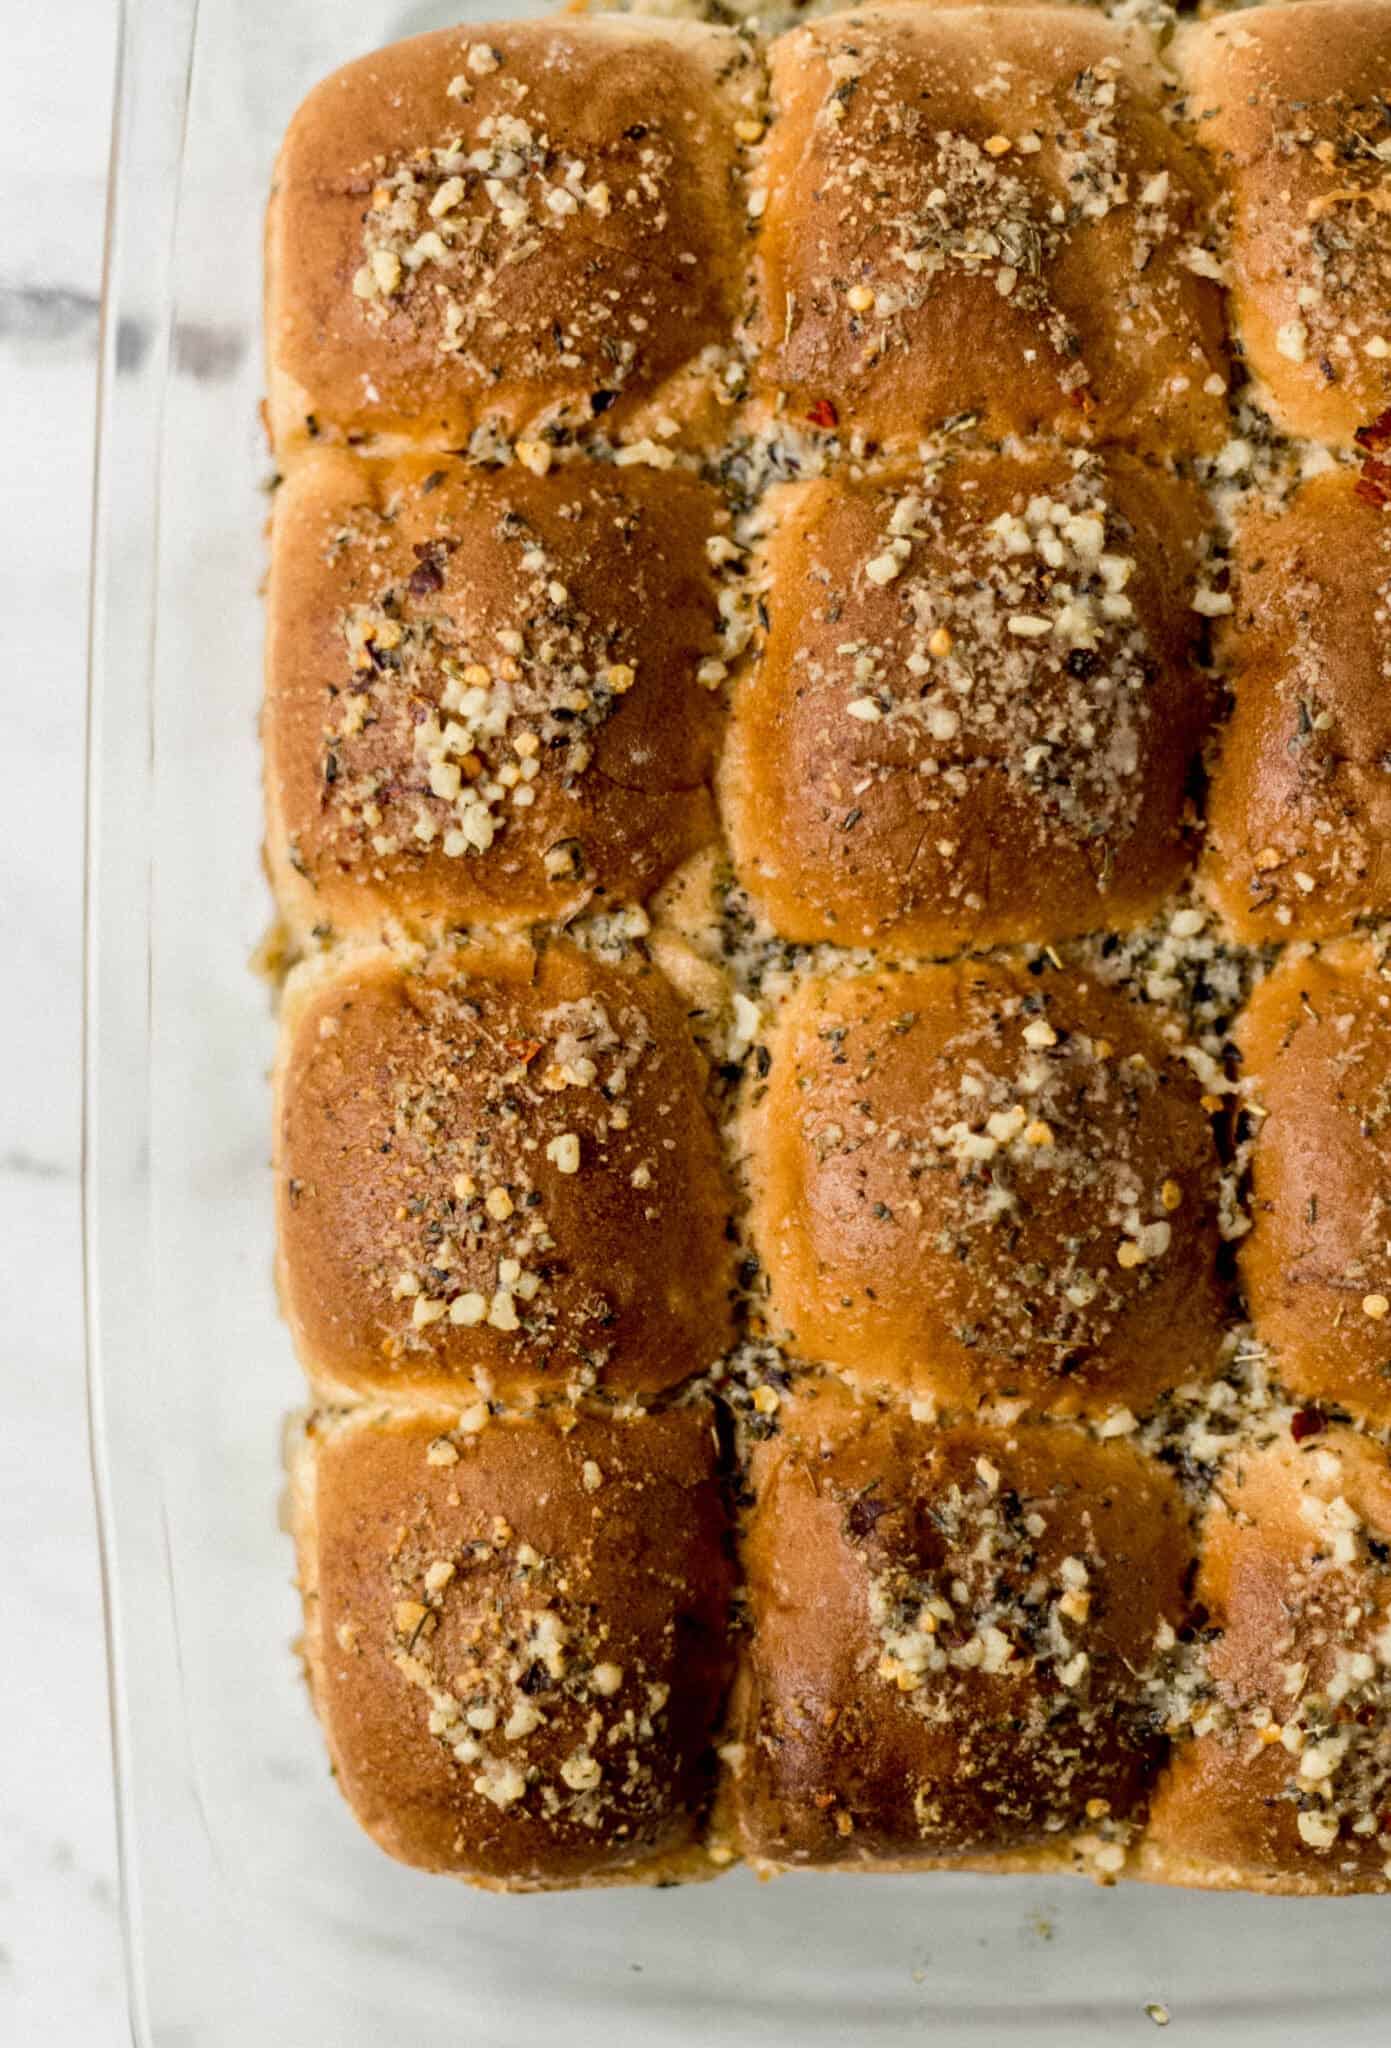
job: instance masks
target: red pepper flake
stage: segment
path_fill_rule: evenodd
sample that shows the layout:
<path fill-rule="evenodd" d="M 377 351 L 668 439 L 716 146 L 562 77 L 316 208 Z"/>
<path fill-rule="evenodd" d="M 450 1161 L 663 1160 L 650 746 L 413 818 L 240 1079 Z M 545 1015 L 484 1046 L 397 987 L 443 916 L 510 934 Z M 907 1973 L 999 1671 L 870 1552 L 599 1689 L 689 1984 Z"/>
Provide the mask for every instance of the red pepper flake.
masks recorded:
<path fill-rule="evenodd" d="M 541 1049 L 541 1042 L 531 1039 L 504 1039 L 504 1048 L 511 1056 L 525 1066 L 529 1065 Z"/>
<path fill-rule="evenodd" d="M 823 398 L 815 401 L 810 408 L 806 417 L 811 424 L 824 429 L 834 429 L 838 424 L 838 413 L 834 404 L 828 399 Z"/>
<path fill-rule="evenodd" d="M 1391 407 L 1387 407 L 1373 422 L 1356 429 L 1354 436 L 1355 444 L 1367 453 L 1376 456 L 1391 451 Z"/>
<path fill-rule="evenodd" d="M 1296 1411 L 1291 1419 L 1290 1432 L 1293 1440 L 1297 1443 L 1307 1438 L 1322 1433 L 1326 1425 L 1324 1416 L 1318 1408 L 1308 1407 Z"/>
<path fill-rule="evenodd" d="M 1364 461 L 1361 473 L 1354 486 L 1355 495 L 1377 507 L 1391 506 L 1391 463 L 1382 462 L 1369 455 Z"/>
<path fill-rule="evenodd" d="M 412 596 L 423 597 L 436 593 L 444 588 L 444 575 L 437 561 L 431 557 L 421 561 L 407 579 L 407 589 Z"/>

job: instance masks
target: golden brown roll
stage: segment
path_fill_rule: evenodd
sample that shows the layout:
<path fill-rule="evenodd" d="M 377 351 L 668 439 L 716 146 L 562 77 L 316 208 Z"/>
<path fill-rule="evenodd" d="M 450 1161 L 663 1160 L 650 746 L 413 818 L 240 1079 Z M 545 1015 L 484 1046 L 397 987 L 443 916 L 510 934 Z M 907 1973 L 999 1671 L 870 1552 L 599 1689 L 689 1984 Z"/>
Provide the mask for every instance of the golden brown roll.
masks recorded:
<path fill-rule="evenodd" d="M 769 624 L 760 654 L 739 686 L 721 773 L 722 808 L 740 878 L 782 936 L 913 953 L 1058 936 L 1143 920 L 1177 882 L 1190 855 L 1184 788 L 1209 709 L 1209 690 L 1193 662 L 1198 615 L 1191 609 L 1200 523 L 1192 494 L 1124 457 L 1106 463 L 1061 454 L 969 455 L 859 483 L 823 478 L 774 490 L 762 508 L 770 531 L 758 566 Z"/>
<path fill-rule="evenodd" d="M 1302 1396 L 1332 1403 L 1379 1422 L 1391 1422 L 1391 993 L 1391 979 L 1368 945 L 1345 940 L 1310 958 L 1289 953 L 1256 991 L 1238 1025 L 1238 1041 L 1259 1118 L 1251 1155 L 1251 1229 L 1240 1249 L 1241 1274 L 1258 1338 L 1268 1346 L 1279 1379 Z"/>
<path fill-rule="evenodd" d="M 1191 1552 L 1185 1507 L 1170 1478 L 1124 1442 L 1097 1443 L 1066 1425 L 941 1430 L 909 1422 L 899 1410 L 857 1419 L 832 1395 L 803 1397 L 782 1432 L 755 1451 L 745 1557 L 752 1628 L 740 1684 L 732 1807 L 740 1849 L 762 1865 L 908 1866 L 961 1860 L 1013 1867 L 1070 1859 L 1104 1877 L 1118 1872 L 1160 1754 L 1167 1676 L 1184 1610 L 1183 1583 Z"/>
<path fill-rule="evenodd" d="M 732 1575 L 709 1408 L 699 1406 L 622 1422 L 492 1421 L 467 1434 L 450 1414 L 406 1418 L 357 1409 L 349 1420 L 311 1422 L 296 1464 L 295 1521 L 306 1614 L 305 1658 L 336 1775 L 356 1817 L 383 1848 L 402 1861 L 500 1889 L 523 1890 L 713 1874 L 698 1841 L 714 1780 L 713 1746 L 730 1664 L 728 1609 Z"/>
<path fill-rule="evenodd" d="M 1233 606 L 1221 644 L 1234 703 L 1207 796 L 1208 832 L 1202 878 L 1233 932 L 1247 942 L 1323 937 L 1349 928 L 1358 916 L 1391 912 L 1391 513 L 1363 496 L 1353 475 L 1339 470 L 1308 482 L 1283 509 L 1248 513 L 1237 540 Z"/>
<path fill-rule="evenodd" d="M 857 431 L 881 444 L 912 446 L 924 431 L 971 413 L 989 434 L 1045 432 L 1126 441 L 1155 450 L 1206 446 L 1221 438 L 1226 374 L 1215 263 L 1202 246 L 1209 202 L 1201 171 L 1162 118 L 1166 88 L 1147 39 L 1078 8 L 922 8 L 912 5 L 864 8 L 794 29 L 770 48 L 774 116 L 753 197 L 766 193 L 758 248 L 760 387 L 796 421 Z"/>
<path fill-rule="evenodd" d="M 729 1343 L 728 1196 L 715 1133 L 702 1099 L 703 1071 L 675 994 L 652 968 L 611 966 L 558 941 L 539 949 L 484 942 L 410 963 L 388 952 L 353 956 L 332 972 L 303 971 L 291 984 L 278 1074 L 277 1159 L 280 1293 L 303 1366 L 322 1398 L 354 1393 L 412 1400 L 600 1392 L 616 1397 L 655 1392 L 709 1366 Z"/>
<path fill-rule="evenodd" d="M 721 724 L 718 599 L 710 556 L 729 520 L 715 493 L 687 475 L 577 463 L 539 476 L 519 466 L 485 472 L 445 456 L 378 466 L 337 451 L 301 462 L 277 493 L 269 594 L 268 677 L 263 721 L 270 867 L 279 899 L 296 930 L 376 935 L 390 920 L 425 928 L 489 921 L 503 927 L 568 915 L 585 903 L 641 898 L 716 830 L 708 783 Z"/>
<path fill-rule="evenodd" d="M 762 80 L 747 44 L 730 30 L 693 23 L 597 16 L 497 23 L 418 36 L 345 66 L 313 90 L 292 121 L 277 164 L 267 228 L 267 324 L 271 434 L 281 454 L 320 434 L 405 436 L 438 448 L 460 445 L 477 430 L 570 432 L 601 420 L 606 432 L 659 432 L 709 413 L 740 304 L 744 215 L 735 127 L 756 111 Z"/>
<path fill-rule="evenodd" d="M 268 423 L 275 455 L 264 738 L 267 842 L 283 987 L 275 1140 L 279 1290 L 314 1408 L 295 1428 L 291 1492 L 312 1695 L 352 1813 L 400 1861 L 507 1892 L 705 1877 L 726 1866 L 1051 1871 L 1308 1894 L 1391 1890 L 1391 1110 L 1391 973 L 1377 921 L 1391 916 L 1391 29 L 1391 0 L 1291 0 L 1165 31 L 1085 5 L 887 0 L 789 29 L 578 13 L 422 35 L 336 72 L 299 109 L 279 157 L 267 227 Z M 1210 734 L 1220 673 L 1232 715 Z"/>
<path fill-rule="evenodd" d="M 1222 1477 L 1206 1522 L 1196 1594 L 1204 1612 L 1209 1697 L 1200 1710 L 1196 1738 L 1179 1746 L 1155 1800 L 1142 1874 L 1171 1882 L 1300 1894 L 1391 1890 L 1391 1469 L 1386 1448 L 1344 1429 L 1317 1431 L 1317 1417 L 1295 1417 L 1301 1435 L 1237 1457 Z"/>
<path fill-rule="evenodd" d="M 751 1231 L 766 1268 L 769 1333 L 804 1358 L 830 1360 L 861 1386 L 889 1386 L 963 1410 L 1003 1396 L 1056 1412 L 1145 1407 L 1160 1390 L 1214 1365 L 1222 1304 L 1216 1277 L 1218 1159 L 1196 1082 L 1134 1007 L 1067 970 L 1032 973 L 1010 962 L 967 961 L 918 971 L 808 981 L 789 1003 L 770 1041 L 771 1071 L 752 1097 L 744 1134 L 752 1190 Z"/>
<path fill-rule="evenodd" d="M 1346 444 L 1391 405 L 1391 192 L 1384 152 L 1391 139 L 1391 11 L 1383 0 L 1314 0 L 1300 4 L 1243 9 L 1179 33 L 1174 52 L 1185 86 L 1190 132 L 1210 156 L 1230 203 L 1231 305 L 1235 335 L 1263 403 L 1286 432 Z"/>

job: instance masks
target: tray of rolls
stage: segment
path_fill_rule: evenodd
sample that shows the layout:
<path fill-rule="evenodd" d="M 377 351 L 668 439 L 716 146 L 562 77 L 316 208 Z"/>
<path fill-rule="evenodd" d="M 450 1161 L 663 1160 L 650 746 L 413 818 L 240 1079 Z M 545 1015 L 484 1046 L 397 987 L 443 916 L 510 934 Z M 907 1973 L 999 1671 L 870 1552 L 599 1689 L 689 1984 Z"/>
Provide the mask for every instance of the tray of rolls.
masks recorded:
<path fill-rule="evenodd" d="M 156 880 L 189 1019 L 202 1001 L 243 1119 L 272 1067 L 271 1176 L 238 1160 L 226 1243 L 275 1249 L 254 1280 L 255 1412 L 288 1408 L 286 1506 L 298 1609 L 256 1653 L 293 1809 L 232 1853 L 270 1951 L 300 1870 L 309 1920 L 435 1930 L 407 2002 L 434 2014 L 465 1943 L 480 2039 L 522 2040 L 552 2003 L 584 2029 L 679 2041 L 702 2003 L 732 2039 L 881 2037 L 932 2017 L 945 2038 L 1134 2039 L 1186 2014 L 1203 2040 L 1265 2039 L 1272 1998 L 1371 2041 L 1391 1873 L 1391 534 L 1391 4 L 1306 0 L 1223 11 L 877 0 L 844 10 L 381 15 L 381 36 L 259 25 L 242 55 L 246 96 L 285 32 L 295 52 L 247 147 L 217 122 L 169 229 L 184 300 L 231 303 L 254 342 L 253 262 L 264 256 L 263 359 L 237 354 L 238 391 L 264 390 L 270 499 L 205 509 L 175 477 L 210 604 L 264 547 L 264 603 L 226 598 L 239 782 L 217 861 L 245 929 L 258 745 L 275 1036 L 179 924 L 195 879 Z M 165 435 L 205 432 L 228 396 L 176 290 Z M 187 220 L 214 217 L 230 163 L 269 192 L 263 247 L 239 221 L 227 284 L 214 242 L 180 259 Z M 217 1216 L 164 1190 L 152 1228 L 156 1262 Z M 247 1602 L 287 1553 L 257 1535 L 236 1580 Z M 195 107 L 233 39 L 193 28 Z M 383 2038 L 367 1991 L 333 2009 L 344 2040 Z M 524 1967 L 529 1927 L 553 1930 L 561 1964 L 543 1986 Z M 215 751 L 168 682 L 175 756 Z M 174 1523 L 201 1511 L 174 1424 Z M 165 1134 L 203 1107 L 190 1054 Z M 192 841 L 198 793 L 181 790 L 164 848 Z M 204 1814 L 232 1797 L 233 1757 L 205 1772 Z M 215 638 L 185 589 L 176 647 Z M 273 1481 L 239 1419 L 234 1465 Z M 744 1973 L 778 1946 L 766 1999 Z"/>

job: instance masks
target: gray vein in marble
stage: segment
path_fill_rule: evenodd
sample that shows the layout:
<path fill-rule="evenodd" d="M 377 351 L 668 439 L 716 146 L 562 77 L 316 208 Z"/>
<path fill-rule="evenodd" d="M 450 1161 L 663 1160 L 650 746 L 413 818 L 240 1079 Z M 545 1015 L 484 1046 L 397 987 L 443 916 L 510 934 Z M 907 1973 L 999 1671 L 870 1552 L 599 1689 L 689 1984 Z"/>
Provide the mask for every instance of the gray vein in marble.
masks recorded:
<path fill-rule="evenodd" d="M 71 1181 L 77 1178 L 76 1164 L 36 1157 L 20 1149 L 10 1149 L 0 1155 L 0 1175 L 30 1180 Z"/>
<path fill-rule="evenodd" d="M 46 345 L 69 340 L 94 341 L 101 303 L 95 294 L 60 286 L 39 285 L 19 286 L 0 284 L 0 340 Z"/>
<path fill-rule="evenodd" d="M 95 350 L 100 322 L 100 298 L 90 291 L 43 283 L 15 284 L 0 281 L 0 346 L 52 351 L 65 345 L 87 355 Z M 246 354 L 247 336 L 235 328 L 190 320 L 176 322 L 172 340 L 175 371 L 205 384 L 232 378 Z M 117 368 L 122 371 L 138 370 L 148 351 L 153 334 L 147 325 L 125 318 L 117 334 Z"/>

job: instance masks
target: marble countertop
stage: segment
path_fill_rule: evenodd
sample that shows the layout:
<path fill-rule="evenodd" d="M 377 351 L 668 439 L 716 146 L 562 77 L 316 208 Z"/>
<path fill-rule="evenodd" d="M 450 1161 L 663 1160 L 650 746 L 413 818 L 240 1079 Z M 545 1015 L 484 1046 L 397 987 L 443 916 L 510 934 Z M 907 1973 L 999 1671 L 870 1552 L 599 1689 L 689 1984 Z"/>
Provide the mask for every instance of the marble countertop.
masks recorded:
<path fill-rule="evenodd" d="M 0 1681 L 0 2039 L 19 2048 L 99 2048 L 128 2038 L 115 1871 L 115 1840 L 99 1571 L 84 1410 L 79 1192 L 83 740 L 89 500 L 101 254 L 115 37 L 115 0 L 59 0 L 59 4 L 6 7 L 0 26 L 0 159 L 10 200 L 0 252 L 0 425 L 9 452 L 1 507 L 0 608 L 7 654 L 6 801 L 0 812 L 0 949 L 7 966 L 0 1034 L 7 1080 L 0 1108 L 0 1300 L 4 1312 L 7 1424 L 0 1432 L 0 1545 L 6 1560 L 0 1602 L 10 1649 Z"/>

